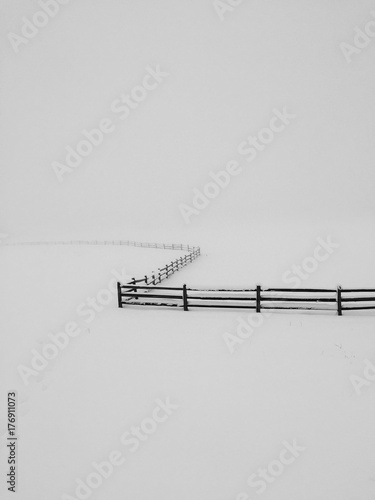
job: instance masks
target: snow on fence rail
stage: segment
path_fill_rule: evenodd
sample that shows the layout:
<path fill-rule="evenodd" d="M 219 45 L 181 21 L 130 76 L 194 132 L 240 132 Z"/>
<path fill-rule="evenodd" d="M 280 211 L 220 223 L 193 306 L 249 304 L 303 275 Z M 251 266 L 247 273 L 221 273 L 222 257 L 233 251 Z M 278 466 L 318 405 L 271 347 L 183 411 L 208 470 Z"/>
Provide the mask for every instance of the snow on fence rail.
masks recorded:
<path fill-rule="evenodd" d="M 184 284 L 182 288 L 168 287 L 160 287 L 145 285 L 137 285 L 140 279 L 134 283 L 122 284 L 118 283 L 118 304 L 121 309 L 125 305 L 177 307 L 187 311 L 191 308 L 199 307 L 245 309 L 250 309 L 259 313 L 263 310 L 304 310 L 336 313 L 341 316 L 343 311 L 356 310 L 375 310 L 375 289 L 343 289 L 339 286 L 335 289 L 315 289 L 263 288 L 259 286 L 252 289 L 198 289 L 188 288 Z"/>

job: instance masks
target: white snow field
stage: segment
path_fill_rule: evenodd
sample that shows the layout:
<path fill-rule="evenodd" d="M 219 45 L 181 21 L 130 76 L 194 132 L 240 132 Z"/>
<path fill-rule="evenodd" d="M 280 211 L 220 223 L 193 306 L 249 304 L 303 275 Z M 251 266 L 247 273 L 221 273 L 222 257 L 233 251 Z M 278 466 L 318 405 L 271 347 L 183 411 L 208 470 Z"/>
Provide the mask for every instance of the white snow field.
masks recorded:
<path fill-rule="evenodd" d="M 2 0 L 2 41 L 0 185 L 0 273 L 1 336 L 0 459 L 2 475 L 0 498 L 15 500 L 374 500 L 375 489 L 375 314 L 249 314 L 242 310 L 117 307 L 115 282 L 151 273 L 184 253 L 119 246 L 7 246 L 9 242 L 113 239 L 200 245 L 201 256 L 162 285 L 193 288 L 234 287 L 375 288 L 375 209 L 375 93 L 375 0 L 206 0 Z M 8 391 L 18 391 L 17 492 L 7 491 L 6 474 L 9 470 L 6 427 Z"/>
<path fill-rule="evenodd" d="M 8 350 L 2 361 L 6 389 L 19 391 L 18 450 L 20 470 L 17 497 L 21 500 L 78 499 L 119 500 L 123 499 L 240 500 L 262 498 L 269 500 L 371 500 L 375 489 L 375 450 L 374 403 L 375 379 L 374 316 L 284 314 L 258 315 L 258 324 L 251 315 L 252 328 L 246 327 L 249 316 L 245 311 L 160 309 L 128 307 L 118 310 L 116 296 L 99 312 L 87 303 L 88 297 L 105 299 L 114 271 L 138 277 L 179 256 L 178 252 L 127 247 L 49 246 L 2 246 L 0 263 L 5 279 L 1 282 L 2 330 Z M 246 283 L 241 270 L 245 268 L 250 250 L 242 241 L 243 253 L 233 250 L 232 282 L 216 265 L 230 257 L 218 250 L 215 258 L 202 246 L 202 257 L 163 283 L 178 286 L 183 282 L 210 285 Z M 315 287 L 324 276 L 338 277 L 342 256 L 338 250 L 311 278 Z M 60 335 L 57 340 L 64 348 L 48 348 L 53 336 L 66 330 L 77 336 Z M 310 247 L 305 254 L 290 251 L 292 265 L 310 254 Z M 278 273 L 270 271 L 263 279 L 277 286 Z M 32 359 L 45 352 L 52 359 L 40 361 L 32 369 Z M 83 302 L 92 315 L 77 316 L 77 307 Z M 356 273 L 347 271 L 346 279 L 352 284 Z M 5 455 L 5 441 L 3 436 L 1 454 Z M 265 259 L 258 265 L 267 268 Z M 2 417 L 6 415 L 3 400 Z"/>

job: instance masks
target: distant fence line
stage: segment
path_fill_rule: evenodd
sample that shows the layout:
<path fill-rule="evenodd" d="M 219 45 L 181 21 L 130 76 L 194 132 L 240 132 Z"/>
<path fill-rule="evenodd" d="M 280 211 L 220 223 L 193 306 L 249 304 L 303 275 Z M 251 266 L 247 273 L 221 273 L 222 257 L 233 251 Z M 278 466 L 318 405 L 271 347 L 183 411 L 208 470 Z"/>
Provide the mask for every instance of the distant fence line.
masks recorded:
<path fill-rule="evenodd" d="M 168 278 L 179 270 L 195 260 L 200 254 L 200 247 L 186 244 L 176 244 L 139 242 L 131 240 L 72 240 L 68 241 L 41 241 L 5 243 L 7 245 L 106 245 L 131 246 L 145 248 L 149 248 L 169 250 L 187 251 L 188 253 L 174 260 L 167 264 L 162 268 L 158 268 L 158 273 L 154 272 L 147 276 L 145 274 L 143 278 L 137 279 L 133 278 L 129 283 L 134 285 L 138 283 L 142 283 L 155 285 Z"/>
<path fill-rule="evenodd" d="M 114 246 L 120 245 L 147 248 L 166 249 L 170 250 L 193 251 L 198 248 L 194 246 L 186 244 L 177 244 L 155 243 L 140 242 L 131 240 L 73 240 L 69 241 L 41 241 L 19 242 L 6 242 L 2 244 L 7 246 L 28 245 L 116 245 Z"/>
<path fill-rule="evenodd" d="M 125 305 L 177 307 L 187 311 L 191 308 L 207 307 L 214 308 L 249 309 L 259 313 L 263 310 L 303 310 L 335 313 L 341 316 L 344 311 L 375 310 L 375 289 L 343 289 L 339 286 L 335 289 L 310 289 L 268 288 L 262 288 L 259 284 L 256 288 L 248 289 L 199 289 L 187 288 L 185 284 L 181 288 L 146 286 L 139 285 L 137 280 L 135 283 L 122 284 L 118 283 L 118 304 L 121 309 Z"/>

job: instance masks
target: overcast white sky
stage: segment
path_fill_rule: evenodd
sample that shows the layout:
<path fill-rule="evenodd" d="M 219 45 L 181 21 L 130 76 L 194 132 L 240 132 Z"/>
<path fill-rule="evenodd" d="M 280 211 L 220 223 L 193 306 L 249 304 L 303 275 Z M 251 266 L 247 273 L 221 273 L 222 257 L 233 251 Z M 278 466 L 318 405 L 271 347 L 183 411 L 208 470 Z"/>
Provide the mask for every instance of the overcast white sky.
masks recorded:
<path fill-rule="evenodd" d="M 10 32 L 21 34 L 22 16 L 30 18 L 40 7 L 32 0 L 2 0 L 2 34 L 3 72 L 1 82 L 2 181 L 0 230 L 15 240 L 106 234 L 110 237 L 133 237 L 136 226 L 152 231 L 157 224 L 168 228 L 171 241 L 174 233 L 194 235 L 194 229 L 216 230 L 223 222 L 250 228 L 258 219 L 300 219 L 304 224 L 329 218 L 334 221 L 374 217 L 374 131 L 374 74 L 375 38 L 349 65 L 340 50 L 340 42 L 352 43 L 355 26 L 363 27 L 370 19 L 375 2 L 367 0 L 245 0 L 220 20 L 211 0 L 76 0 L 72 0 L 16 54 L 6 36 Z M 230 159 L 239 160 L 243 170 L 200 216 L 193 216 L 187 227 L 178 208 L 180 203 L 191 204 L 193 187 L 201 189 L 209 180 L 209 171 L 221 169 Z M 116 129 L 60 184 L 50 166 L 53 161 L 64 162 L 66 145 L 74 146 L 83 138 L 81 130 L 96 127 L 106 116 L 112 120 Z M 237 153 L 238 144 L 270 123 L 273 108 L 284 108 L 297 116 L 251 164 Z M 147 66 L 158 66 L 170 75 L 123 121 L 111 109 L 111 102 L 143 81 Z"/>

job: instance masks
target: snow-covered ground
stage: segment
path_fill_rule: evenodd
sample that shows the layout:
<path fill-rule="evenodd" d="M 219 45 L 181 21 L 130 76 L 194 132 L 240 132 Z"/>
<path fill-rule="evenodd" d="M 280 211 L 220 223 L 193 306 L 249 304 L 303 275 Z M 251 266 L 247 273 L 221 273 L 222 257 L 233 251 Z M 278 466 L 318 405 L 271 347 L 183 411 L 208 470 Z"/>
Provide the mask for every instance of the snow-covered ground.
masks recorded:
<path fill-rule="evenodd" d="M 174 278 L 179 284 L 184 282 L 191 287 L 251 287 L 258 283 L 266 287 L 286 286 L 291 287 L 294 283 L 286 283 L 282 277 L 288 270 L 287 280 L 294 276 L 293 266 L 300 266 L 302 274 L 299 287 L 319 288 L 323 287 L 334 288 L 339 284 L 344 288 L 374 288 L 375 280 L 375 267 L 372 262 L 375 251 L 375 228 L 370 218 L 357 219 L 344 221 L 335 221 L 316 218 L 305 222 L 297 220 L 282 220 L 278 215 L 274 217 L 260 220 L 258 223 L 250 219 L 247 224 L 239 224 L 230 221 L 230 216 L 216 225 L 210 224 L 208 231 L 204 225 L 190 228 L 190 232 L 179 234 L 176 239 L 185 239 L 201 246 L 201 257 L 192 265 L 181 271 Z M 318 246 L 323 248 L 317 252 L 322 258 L 315 267 L 313 263 L 304 264 L 305 259 L 313 258 Z M 145 238 L 146 234 L 140 234 L 141 238 Z M 173 241 L 173 236 L 169 234 L 169 239 Z"/>
<path fill-rule="evenodd" d="M 375 441 L 373 397 L 375 382 L 365 379 L 366 358 L 375 363 L 374 335 L 375 319 L 370 316 L 321 316 L 273 314 L 248 327 L 250 317 L 242 311 L 205 310 L 191 311 L 130 308 L 118 309 L 115 298 L 92 316 L 77 316 L 77 307 L 91 297 L 104 299 L 115 270 L 137 276 L 160 266 L 176 257 L 178 252 L 125 247 L 91 247 L 77 246 L 13 247 L 1 248 L 1 266 L 5 276 L 1 289 L 3 337 L 9 349 L 2 364 L 7 387 L 18 390 L 20 403 L 19 432 L 19 465 L 23 464 L 17 496 L 23 500 L 90 498 L 89 490 L 75 490 L 97 469 L 93 466 L 116 456 L 116 464 L 104 470 L 108 477 L 92 476 L 92 499 L 159 498 L 241 500 L 257 498 L 295 500 L 337 499 L 366 500 L 373 497 Z M 80 331 L 35 376 L 20 366 L 31 368 L 32 357 L 52 341 L 48 335 L 64 331 L 66 324 L 75 321 Z M 210 255 L 203 256 L 169 279 L 168 284 L 180 284 L 196 272 L 206 272 L 204 283 L 219 282 L 216 258 L 210 265 Z M 248 262 L 235 252 L 237 267 L 232 270 L 242 284 L 240 269 Z M 258 477 L 263 467 L 272 467 L 267 479 Z M 140 437 L 132 436 L 132 426 L 140 426 Z M 357 382 L 355 391 L 353 375 L 361 376 L 365 384 Z M 152 423 L 153 414 L 164 421 Z M 155 411 L 160 404 L 168 409 Z M 295 447 L 294 454 L 284 450 Z M 110 455 L 117 450 L 121 455 Z"/>
<path fill-rule="evenodd" d="M 177 257 L 179 252 L 108 246 L 9 246 L 4 243 L 46 240 L 123 240 L 200 245 L 201 257 L 165 282 L 173 286 L 251 288 L 258 283 L 264 287 L 375 287 L 375 199 L 374 0 L 349 1 L 305 0 L 146 0 L 142 1 L 94 0 L 4 0 L 1 25 L 2 49 L 1 107 L 0 258 L 1 349 L 0 448 L 1 473 L 8 471 L 5 428 L 7 391 L 19 391 L 17 493 L 8 492 L 4 474 L 0 486 L 0 497 L 27 500 L 371 500 L 375 493 L 375 367 L 375 314 L 314 315 L 306 314 L 248 315 L 245 311 L 117 308 L 114 283 L 151 273 Z"/>

